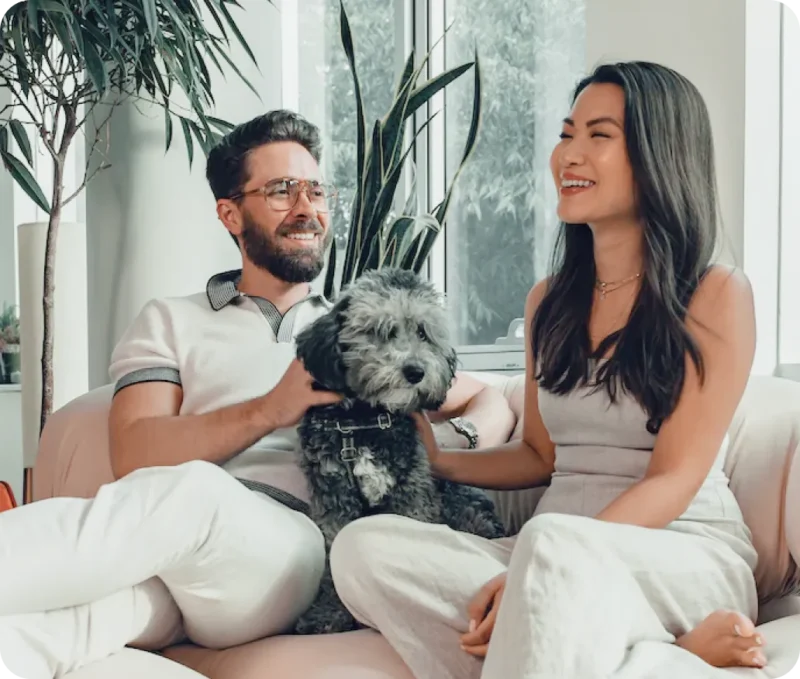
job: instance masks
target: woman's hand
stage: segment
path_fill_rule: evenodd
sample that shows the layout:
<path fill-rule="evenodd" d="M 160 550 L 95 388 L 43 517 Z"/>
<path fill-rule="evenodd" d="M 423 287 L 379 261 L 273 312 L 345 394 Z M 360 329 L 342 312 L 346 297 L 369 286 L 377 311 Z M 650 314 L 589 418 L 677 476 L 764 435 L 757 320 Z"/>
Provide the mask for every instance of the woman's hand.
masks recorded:
<path fill-rule="evenodd" d="M 434 468 L 436 462 L 439 455 L 440 449 L 435 437 L 430 420 L 424 411 L 411 414 L 414 420 L 422 442 L 425 447 L 428 454 L 429 461 L 431 468 Z"/>
<path fill-rule="evenodd" d="M 461 648 L 475 657 L 485 657 L 506 583 L 506 572 L 503 572 L 486 583 L 471 601 L 468 607 L 468 613 L 470 617 L 470 631 L 461 637 Z"/>

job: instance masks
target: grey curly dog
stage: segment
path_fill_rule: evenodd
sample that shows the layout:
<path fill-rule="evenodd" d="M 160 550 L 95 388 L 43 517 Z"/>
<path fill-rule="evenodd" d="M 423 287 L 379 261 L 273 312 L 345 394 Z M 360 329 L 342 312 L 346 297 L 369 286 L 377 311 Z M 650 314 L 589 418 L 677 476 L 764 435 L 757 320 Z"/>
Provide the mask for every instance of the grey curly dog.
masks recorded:
<path fill-rule="evenodd" d="M 445 309 L 435 288 L 414 273 L 396 268 L 367 272 L 347 287 L 330 311 L 303 330 L 297 337 L 297 354 L 319 387 L 342 394 L 344 399 L 335 405 L 310 408 L 299 425 L 300 465 L 307 479 L 311 496 L 310 515 L 323 532 L 327 554 L 334 538 L 345 525 L 363 516 L 385 513 L 400 515 L 491 538 L 501 537 L 506 533 L 491 501 L 483 491 L 432 478 L 427 454 L 410 413 L 440 408 L 455 377 L 456 353 L 449 341 Z M 360 627 L 337 597 L 327 560 L 317 598 L 295 626 L 296 634 L 335 633 Z"/>

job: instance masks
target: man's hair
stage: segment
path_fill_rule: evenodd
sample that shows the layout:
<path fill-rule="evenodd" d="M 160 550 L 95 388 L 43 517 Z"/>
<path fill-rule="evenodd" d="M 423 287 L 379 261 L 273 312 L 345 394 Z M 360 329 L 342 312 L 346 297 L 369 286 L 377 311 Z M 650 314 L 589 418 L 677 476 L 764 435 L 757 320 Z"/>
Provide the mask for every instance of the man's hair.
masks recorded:
<path fill-rule="evenodd" d="M 216 200 L 229 197 L 238 193 L 249 179 L 248 156 L 252 150 L 269 143 L 287 141 L 295 142 L 306 148 L 319 164 L 321 155 L 321 142 L 318 128 L 298 114 L 287 110 L 274 110 L 239 125 L 222 138 L 209 154 L 206 167 L 206 177 Z"/>

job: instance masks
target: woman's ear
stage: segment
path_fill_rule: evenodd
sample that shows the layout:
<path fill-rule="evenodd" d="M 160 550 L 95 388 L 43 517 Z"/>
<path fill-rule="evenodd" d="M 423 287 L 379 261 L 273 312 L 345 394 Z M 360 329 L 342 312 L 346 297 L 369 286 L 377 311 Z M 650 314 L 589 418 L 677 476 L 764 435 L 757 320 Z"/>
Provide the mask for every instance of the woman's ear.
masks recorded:
<path fill-rule="evenodd" d="M 317 383 L 327 390 L 339 393 L 344 393 L 347 387 L 345 377 L 345 369 L 341 347 L 339 342 L 340 326 L 338 320 L 338 311 L 334 309 L 314 321 L 300 332 L 296 339 L 296 350 L 297 356 Z"/>

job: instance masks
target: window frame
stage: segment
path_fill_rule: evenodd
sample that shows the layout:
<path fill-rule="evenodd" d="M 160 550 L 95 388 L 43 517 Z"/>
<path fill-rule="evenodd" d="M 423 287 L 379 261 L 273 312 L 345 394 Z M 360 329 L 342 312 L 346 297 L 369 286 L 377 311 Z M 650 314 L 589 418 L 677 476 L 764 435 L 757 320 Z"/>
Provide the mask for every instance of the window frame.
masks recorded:
<path fill-rule="evenodd" d="M 800 95 L 790 101 L 785 95 L 788 81 L 800 79 L 800 64 L 796 48 L 788 47 L 784 37 L 788 8 L 782 3 L 748 3 L 746 7 L 745 64 L 746 85 L 744 141 L 745 145 L 744 216 L 741 260 L 734 263 L 743 268 L 754 288 L 759 339 L 753 373 L 790 376 L 800 380 L 800 365 L 781 364 L 781 339 L 787 334 L 781 320 L 788 315 L 789 289 L 800 290 L 800 275 L 788 266 L 788 255 L 780 248 L 789 224 L 800 222 L 800 195 L 795 199 L 790 189 L 791 181 L 800 182 L 800 165 L 789 166 L 789 159 L 800 156 L 786 148 L 788 123 L 800 113 Z M 396 73 L 400 73 L 409 50 L 413 47 L 420 62 L 445 27 L 446 3 L 427 0 L 394 0 L 395 12 Z M 446 116 L 440 115 L 419 136 L 412 156 L 415 163 L 420 208 L 428 210 L 442 199 L 446 185 Z M 494 344 L 457 346 L 462 369 L 479 371 L 518 372 L 524 368 L 524 341 L 512 331 L 511 336 Z M 447 293 L 448 231 L 446 227 L 437 240 L 423 273 L 440 292 Z M 442 92 L 409 122 L 409 135 L 433 113 L 444 105 L 446 93 Z M 431 56 L 422 77 L 429 77 L 445 67 L 445 41 L 441 41 Z M 285 105 L 297 102 L 298 95 L 284 83 Z M 520 300 L 520 315 L 510 323 L 519 327 L 523 314 L 524 300 Z M 410 172 L 404 171 L 403 182 L 410 187 Z M 284 59 L 290 62 L 297 59 L 284 49 Z M 282 0 L 283 6 L 292 5 L 298 0 Z M 284 81 L 289 77 L 284 63 Z M 290 11 L 284 20 L 292 20 Z M 791 340 L 800 343 L 800 335 Z"/>
<path fill-rule="evenodd" d="M 777 375 L 800 382 L 800 317 L 789 308 L 794 305 L 796 310 L 796 296 L 800 288 L 800 270 L 792 260 L 791 253 L 800 253 L 800 197 L 794 188 L 800 185 L 800 133 L 791 122 L 800 119 L 800 16 L 785 4 L 780 3 L 781 21 L 780 37 L 781 55 L 781 110 L 781 159 L 779 255 L 778 270 L 778 294 Z M 789 29 L 789 23 L 793 19 L 795 26 Z M 788 346 L 793 346 L 792 353 L 788 353 Z"/>

